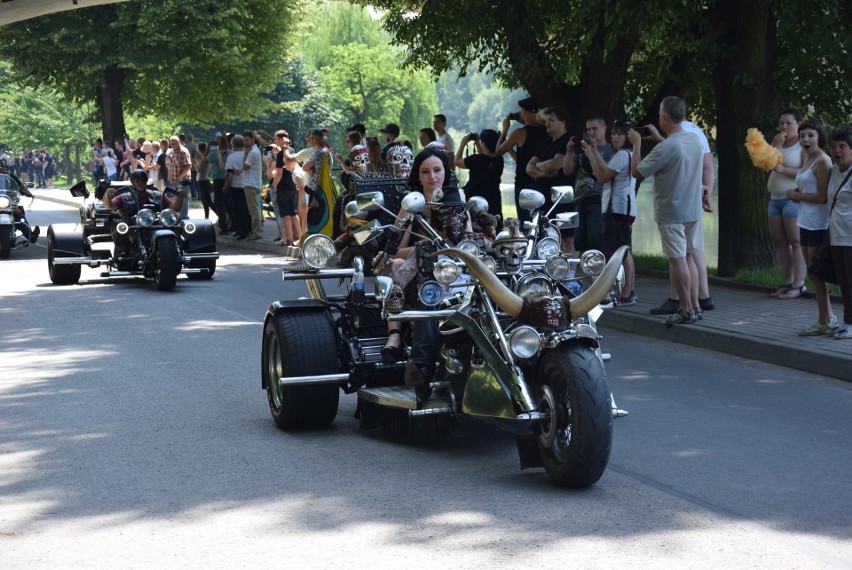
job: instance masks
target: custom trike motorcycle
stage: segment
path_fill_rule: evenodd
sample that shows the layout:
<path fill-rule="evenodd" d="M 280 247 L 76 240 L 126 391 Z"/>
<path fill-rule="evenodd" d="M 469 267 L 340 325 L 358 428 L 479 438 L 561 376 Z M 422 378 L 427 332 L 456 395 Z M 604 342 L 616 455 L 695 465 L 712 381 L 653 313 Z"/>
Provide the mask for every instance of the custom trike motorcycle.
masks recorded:
<path fill-rule="evenodd" d="M 26 247 L 35 242 L 39 234 L 39 227 L 32 228 L 27 220 L 24 207 L 20 203 L 21 195 L 32 197 L 28 187 L 21 184 L 17 178 L 6 173 L 0 172 L 0 259 L 9 259 L 12 250 Z"/>
<path fill-rule="evenodd" d="M 406 215 L 398 229 L 371 221 L 354 233 L 360 247 L 384 234 L 390 244 L 396 234 L 411 228 L 414 221 L 433 252 L 421 263 L 415 310 L 400 299 L 402 293 L 391 277 L 376 275 L 371 293 L 365 289 L 365 259 L 356 255 L 348 268 L 335 267 L 336 252 L 331 238 L 315 234 L 304 241 L 301 260 L 283 267 L 282 279 L 305 281 L 310 297 L 272 303 L 265 317 L 262 345 L 262 381 L 274 421 L 282 430 L 329 425 L 336 417 L 340 392 L 357 394 L 357 412 L 362 428 L 378 427 L 399 438 L 436 439 L 451 433 L 460 414 L 488 418 L 511 425 L 515 433 L 522 468 L 542 467 L 557 485 L 574 488 L 590 487 L 604 474 L 611 450 L 613 418 L 625 414 L 616 407 L 608 385 L 594 321 L 601 311 L 598 303 L 609 294 L 627 248 L 620 249 L 606 265 L 601 252 L 588 252 L 579 258 L 555 252 L 546 260 L 527 257 L 528 237 L 518 232 L 498 235 L 493 244 L 493 256 L 479 250 L 471 239 L 451 247 L 420 213 L 426 205 L 422 194 L 411 192 L 401 202 Z M 406 384 L 412 368 L 408 353 L 399 362 L 387 363 L 380 352 L 387 340 L 387 319 L 436 328 L 438 337 L 433 378 L 428 378 L 430 397 L 420 399 L 416 388 Z M 381 193 L 364 193 L 346 207 L 354 214 L 383 206 Z M 348 286 L 345 294 L 330 295 L 323 283 L 340 280 Z M 407 337 L 410 351 L 416 350 L 417 334 Z"/>
<path fill-rule="evenodd" d="M 174 289 L 178 275 L 182 273 L 191 279 L 210 279 L 215 272 L 218 256 L 215 230 L 210 220 L 180 220 L 178 212 L 162 206 L 162 194 L 149 187 L 147 191 L 149 198 L 147 203 L 141 204 L 131 190 L 130 183 L 105 180 L 100 183 L 95 192 L 95 201 L 80 206 L 80 223 L 51 225 L 47 233 L 48 267 L 51 281 L 56 284 L 73 284 L 79 282 L 82 265 L 94 268 L 105 266 L 109 269 L 101 273 L 100 277 L 137 276 L 153 279 L 158 290 L 165 291 Z M 106 191 L 111 188 L 118 190 L 122 203 L 121 212 L 104 207 L 101 201 Z M 69 189 L 73 196 L 88 199 L 90 195 L 83 181 Z"/>

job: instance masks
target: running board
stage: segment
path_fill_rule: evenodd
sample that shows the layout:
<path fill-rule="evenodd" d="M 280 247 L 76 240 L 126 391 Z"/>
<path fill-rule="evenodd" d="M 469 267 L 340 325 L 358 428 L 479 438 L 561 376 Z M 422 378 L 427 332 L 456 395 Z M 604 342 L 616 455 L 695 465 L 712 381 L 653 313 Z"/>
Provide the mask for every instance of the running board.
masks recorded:
<path fill-rule="evenodd" d="M 406 386 L 382 386 L 384 387 L 362 388 L 357 391 L 359 399 L 381 406 L 408 410 L 410 416 L 419 416 L 435 414 L 450 414 L 454 412 L 448 391 L 435 392 L 424 404 L 422 408 L 418 409 L 414 388 Z"/>

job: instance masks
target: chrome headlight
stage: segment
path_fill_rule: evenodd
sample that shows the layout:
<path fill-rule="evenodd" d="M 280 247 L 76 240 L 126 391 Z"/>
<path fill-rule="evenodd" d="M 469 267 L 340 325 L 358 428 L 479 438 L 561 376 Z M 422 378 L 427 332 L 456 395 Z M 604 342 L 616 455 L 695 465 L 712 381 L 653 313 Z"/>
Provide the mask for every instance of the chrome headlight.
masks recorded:
<path fill-rule="evenodd" d="M 559 230 L 551 225 L 547 225 L 544 229 L 544 237 L 552 238 L 561 244 L 561 234 Z"/>
<path fill-rule="evenodd" d="M 174 210 L 170 209 L 164 209 L 160 214 L 160 220 L 163 225 L 167 227 L 173 227 L 179 223 L 179 215 Z"/>
<path fill-rule="evenodd" d="M 581 257 L 581 268 L 584 274 L 594 277 L 599 276 L 605 267 L 606 261 L 604 254 L 597 250 L 587 250 Z"/>
<path fill-rule="evenodd" d="M 570 268 L 570 264 L 566 258 L 559 255 L 549 257 L 545 265 L 545 273 L 552 279 L 559 281 L 565 278 L 569 274 Z"/>
<path fill-rule="evenodd" d="M 11 205 L 11 200 L 8 196 L 4 194 L 5 195 L 0 195 L 0 208 L 4 208 L 2 209 L 9 208 Z"/>
<path fill-rule="evenodd" d="M 551 237 L 546 237 L 539 240 L 535 247 L 536 259 L 545 260 L 560 253 L 560 245 L 558 241 Z"/>
<path fill-rule="evenodd" d="M 155 218 L 155 213 L 148 209 L 143 209 L 138 212 L 136 217 L 138 225 L 145 227 L 149 227 L 154 224 Z"/>
<path fill-rule="evenodd" d="M 427 281 L 422 284 L 418 292 L 418 297 L 421 302 L 428 307 L 436 307 L 440 304 L 443 297 L 443 288 L 437 281 Z"/>
<path fill-rule="evenodd" d="M 553 291 L 552 283 L 548 277 L 539 273 L 531 273 L 524 276 L 518 281 L 517 290 L 517 295 L 521 297 L 525 297 L 529 295 L 551 295 Z"/>
<path fill-rule="evenodd" d="M 323 269 L 336 254 L 333 241 L 330 237 L 323 234 L 313 234 L 305 239 L 302 245 L 302 258 L 309 267 L 316 269 Z"/>
<path fill-rule="evenodd" d="M 488 255 L 483 255 L 480 259 L 487 268 L 493 273 L 497 273 L 497 265 L 495 260 L 492 256 Z"/>
<path fill-rule="evenodd" d="M 520 359 L 525 360 L 531 358 L 537 354 L 540 344 L 540 335 L 533 327 L 527 326 L 520 326 L 513 331 L 509 337 L 509 347 L 514 357 Z"/>
<path fill-rule="evenodd" d="M 459 269 L 455 262 L 451 260 L 441 260 L 435 264 L 433 271 L 434 278 L 439 284 L 448 285 L 454 282 L 459 277 Z"/>
<path fill-rule="evenodd" d="M 472 240 L 466 239 L 459 242 L 456 246 L 456 248 L 469 253 L 474 256 L 479 257 L 480 253 L 480 249 L 476 242 Z"/>

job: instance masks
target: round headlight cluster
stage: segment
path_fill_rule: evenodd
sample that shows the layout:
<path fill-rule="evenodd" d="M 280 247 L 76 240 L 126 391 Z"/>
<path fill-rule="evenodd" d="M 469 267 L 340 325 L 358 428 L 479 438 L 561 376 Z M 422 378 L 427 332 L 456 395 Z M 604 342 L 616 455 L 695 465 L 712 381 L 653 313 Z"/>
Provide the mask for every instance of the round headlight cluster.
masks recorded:
<path fill-rule="evenodd" d="M 517 295 L 521 297 L 525 297 L 529 295 L 548 295 L 552 294 L 553 290 L 552 284 L 549 278 L 539 273 L 531 273 L 522 277 L 519 281 L 517 287 Z"/>
<path fill-rule="evenodd" d="M 545 273 L 552 279 L 559 281 L 565 278 L 569 274 L 570 268 L 570 264 L 566 258 L 559 255 L 549 257 L 545 265 Z"/>
<path fill-rule="evenodd" d="M 323 234 L 315 234 L 306 238 L 302 245 L 302 255 L 303 259 L 308 266 L 315 269 L 320 269 L 325 267 L 336 254 L 333 241 L 330 237 Z"/>
<path fill-rule="evenodd" d="M 483 255 L 480 259 L 486 267 L 493 273 L 497 273 L 497 265 L 495 259 L 489 255 Z"/>
<path fill-rule="evenodd" d="M 445 259 L 438 262 L 434 265 L 433 273 L 435 280 L 444 285 L 448 285 L 454 282 L 459 277 L 459 271 L 458 267 L 454 261 Z"/>
<path fill-rule="evenodd" d="M 556 228 L 550 225 L 544 227 L 544 237 L 552 238 L 556 240 L 561 244 L 561 235 L 560 231 Z"/>
<path fill-rule="evenodd" d="M 537 331 L 533 328 L 529 326 L 520 326 L 511 333 L 509 337 L 509 346 L 513 356 L 519 359 L 529 359 L 536 355 L 539 349 L 540 343 L 540 337 Z"/>
<path fill-rule="evenodd" d="M 581 268 L 584 274 L 589 276 L 596 277 L 601 274 L 605 266 L 606 262 L 604 254 L 597 250 L 588 250 L 581 256 Z"/>
<path fill-rule="evenodd" d="M 162 224 L 167 227 L 173 227 L 179 223 L 179 215 L 174 210 L 170 209 L 164 209 L 160 214 L 160 219 Z"/>
<path fill-rule="evenodd" d="M 474 256 L 479 257 L 480 253 L 480 249 L 476 242 L 469 239 L 465 239 L 458 243 L 456 247 L 457 248 L 470 254 Z"/>
<path fill-rule="evenodd" d="M 11 206 L 11 202 L 10 198 L 6 195 L 0 195 L 0 208 L 8 208 Z"/>
<path fill-rule="evenodd" d="M 141 226 L 148 227 L 154 224 L 155 218 L 155 213 L 148 209 L 143 209 L 138 212 L 137 217 L 137 223 Z"/>
<path fill-rule="evenodd" d="M 551 237 L 546 237 L 539 240 L 535 247 L 536 257 L 541 260 L 545 260 L 560 253 L 560 245 L 558 241 Z"/>
<path fill-rule="evenodd" d="M 439 305 L 443 297 L 443 288 L 437 281 L 428 281 L 422 284 L 418 292 L 418 298 L 426 307 L 435 307 Z"/>

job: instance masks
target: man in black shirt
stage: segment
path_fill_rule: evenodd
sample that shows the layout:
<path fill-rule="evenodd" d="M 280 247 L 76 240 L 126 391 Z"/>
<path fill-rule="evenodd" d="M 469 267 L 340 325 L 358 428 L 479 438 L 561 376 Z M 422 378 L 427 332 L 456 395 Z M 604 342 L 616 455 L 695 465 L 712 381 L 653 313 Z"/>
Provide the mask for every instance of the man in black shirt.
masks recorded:
<path fill-rule="evenodd" d="M 546 201 L 544 209 L 549 209 L 552 203 L 550 197 L 550 190 L 555 186 L 570 185 L 573 178 L 563 172 L 563 163 L 569 138 L 566 126 L 568 115 L 565 109 L 557 107 L 550 107 L 542 110 L 539 114 L 545 118 L 545 128 L 549 138 L 540 145 L 527 165 L 526 170 L 527 175 L 535 181 L 540 191 L 545 195 Z M 569 252 L 574 251 L 574 230 L 562 231 L 562 250 Z M 554 212 L 565 212 L 574 211 L 573 204 L 557 206 Z"/>

